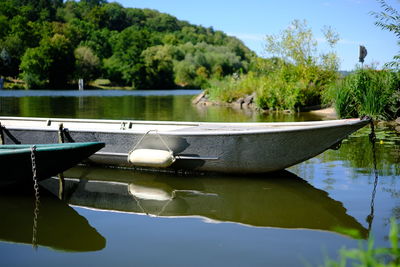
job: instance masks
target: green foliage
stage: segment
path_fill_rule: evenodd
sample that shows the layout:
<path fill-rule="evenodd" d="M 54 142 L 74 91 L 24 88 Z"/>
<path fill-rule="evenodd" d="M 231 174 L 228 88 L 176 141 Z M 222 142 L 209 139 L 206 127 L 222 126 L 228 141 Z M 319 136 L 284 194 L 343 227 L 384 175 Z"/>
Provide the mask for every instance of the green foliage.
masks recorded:
<path fill-rule="evenodd" d="M 367 115 L 374 118 L 385 119 L 392 119 L 398 114 L 400 101 L 400 88 L 399 90 L 400 80 L 399 73 L 388 70 L 358 69 L 353 73 L 340 80 L 334 85 L 329 88 L 325 95 L 325 100 L 334 104 L 338 115 L 343 118 Z"/>
<path fill-rule="evenodd" d="M 40 46 L 33 48 L 28 48 L 22 58 L 20 67 L 22 71 L 21 75 L 29 88 L 62 88 L 66 84 L 73 69 L 73 58 L 72 47 L 71 47 L 68 39 L 64 36 L 56 33 L 53 37 L 42 40 Z"/>
<path fill-rule="evenodd" d="M 167 89 L 176 87 L 174 81 L 173 58 L 175 47 L 168 45 L 163 46 L 154 46 L 150 47 L 143 51 L 141 55 L 144 60 L 144 64 L 146 71 L 146 87 L 151 88 L 163 88 Z"/>
<path fill-rule="evenodd" d="M 74 52 L 75 60 L 75 78 L 80 79 L 78 78 L 83 78 L 85 82 L 85 84 L 99 76 L 98 75 L 100 71 L 100 61 L 99 59 L 93 52 L 89 47 L 83 46 L 79 46 L 81 47 L 76 48 Z"/>
<path fill-rule="evenodd" d="M 280 70 L 272 73 L 265 77 L 261 87 L 258 87 L 257 93 L 257 97 L 256 102 L 258 106 L 264 109 L 284 109 L 282 110 L 290 109 L 292 110 L 299 106 L 303 105 L 302 91 L 306 91 L 306 85 L 303 80 L 299 76 L 300 74 L 298 69 L 292 65 L 288 65 L 286 66 L 282 66 Z"/>
<path fill-rule="evenodd" d="M 387 30 L 394 33 L 397 38 L 399 39 L 397 43 L 400 47 L 400 13 L 395 8 L 390 5 L 384 0 L 377 0 L 380 4 L 383 11 L 379 12 L 370 12 L 377 20 L 374 24 L 384 30 Z M 400 52 L 394 56 L 393 61 L 386 64 L 389 67 L 393 67 L 398 69 L 400 66 Z"/>
<path fill-rule="evenodd" d="M 193 87 L 204 87 L 208 85 L 208 78 L 218 78 L 238 72 L 247 72 L 248 67 L 248 63 L 246 60 L 242 60 L 231 48 L 224 46 L 215 46 L 202 42 L 195 45 L 188 43 L 178 46 L 174 58 L 174 66 L 176 75 L 174 81 L 182 86 Z"/>
<path fill-rule="evenodd" d="M 214 100 L 226 102 L 231 102 L 252 93 L 254 88 L 258 87 L 259 79 L 254 79 L 254 73 L 249 73 L 247 79 L 238 79 L 238 77 L 232 76 L 226 77 L 223 79 L 216 79 L 212 80 L 207 92 L 211 100 Z"/>
<path fill-rule="evenodd" d="M 298 65 L 309 65 L 315 63 L 314 60 L 313 55 L 316 51 L 317 47 L 317 41 L 313 37 L 311 29 L 307 27 L 306 21 L 294 20 L 288 28 L 283 31 L 278 35 L 266 35 L 266 46 L 265 50 L 274 56 L 281 58 L 286 61 Z"/>
<path fill-rule="evenodd" d="M 222 86 L 219 81 L 211 81 L 211 85 L 208 91 L 213 99 L 225 101 L 232 101 L 241 97 L 247 92 L 256 92 L 256 104 L 263 109 L 272 109 L 279 110 L 288 109 L 293 110 L 305 106 L 315 105 L 321 103 L 321 95 L 331 83 L 337 79 L 338 58 L 334 52 L 324 53 L 317 55 L 317 42 L 314 38 L 310 28 L 308 28 L 306 22 L 294 20 L 289 27 L 278 35 L 270 35 L 266 37 L 266 51 L 275 56 L 269 59 L 254 59 L 250 68 L 250 72 L 246 75 L 241 75 L 238 80 L 226 79 L 229 84 Z M 324 29 L 324 35 L 332 48 L 338 41 L 338 35 L 328 27 Z"/>
<path fill-rule="evenodd" d="M 33 89 L 38 88 L 44 88 L 47 82 L 47 70 L 49 67 L 51 59 L 46 56 L 46 53 L 43 48 L 37 47 L 39 48 L 31 48 L 27 49 L 22 59 L 21 66 L 21 70 L 23 71 L 22 76 L 28 87 Z"/>
<path fill-rule="evenodd" d="M 29 87 L 64 87 L 74 77 L 87 77 L 91 79 L 102 77 L 110 79 L 112 83 L 133 88 L 171 88 L 179 86 L 200 87 L 207 85 L 211 77 L 222 77 L 238 71 L 246 72 L 253 53 L 242 42 L 219 31 L 194 25 L 158 11 L 147 9 L 125 8 L 116 2 L 110 3 L 104 0 L 83 0 L 79 1 L 45 0 L 1 0 L 0 11 L 0 52 L 4 50 L 9 56 L 6 64 L 1 60 L 0 75 L 19 76 L 25 80 Z M 82 53 L 75 54 L 83 46 L 91 50 L 91 59 L 98 58 L 100 66 L 96 66 L 96 71 L 88 71 L 88 65 L 82 62 Z M 64 46 L 68 50 L 56 53 L 59 45 Z M 57 44 L 56 39 L 62 38 L 65 45 Z"/>
<path fill-rule="evenodd" d="M 339 251 L 340 259 L 336 261 L 329 259 L 325 261 L 325 266 L 334 267 L 344 267 L 351 263 L 351 266 L 360 266 L 364 267 L 370 266 L 393 267 L 400 265 L 400 250 L 398 246 L 399 242 L 399 232 L 398 225 L 395 219 L 391 219 L 389 237 L 389 239 L 391 246 L 390 248 L 375 248 L 373 238 L 369 238 L 366 247 L 360 244 L 358 249 L 349 249 L 343 248 Z"/>

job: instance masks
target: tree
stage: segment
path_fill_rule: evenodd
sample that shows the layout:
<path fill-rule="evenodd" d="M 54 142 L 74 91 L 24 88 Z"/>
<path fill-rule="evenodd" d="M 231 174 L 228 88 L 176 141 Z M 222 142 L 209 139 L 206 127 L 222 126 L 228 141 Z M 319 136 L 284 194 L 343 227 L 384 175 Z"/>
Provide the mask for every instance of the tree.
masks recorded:
<path fill-rule="evenodd" d="M 28 48 L 22 58 L 20 69 L 23 71 L 21 75 L 29 88 L 41 88 L 48 87 L 52 89 L 56 89 L 65 88 L 73 70 L 74 64 L 74 58 L 71 45 L 68 39 L 64 35 L 56 34 L 54 36 L 43 39 L 38 47 L 32 48 Z"/>
<path fill-rule="evenodd" d="M 400 47 L 400 13 L 396 9 L 391 6 L 384 0 L 377 0 L 381 5 L 383 11 L 379 12 L 370 12 L 377 20 L 374 24 L 384 30 L 389 30 L 387 31 L 393 32 L 398 39 L 397 43 Z M 386 64 L 388 67 L 399 68 L 400 66 L 400 52 L 393 57 L 393 61 Z"/>
<path fill-rule="evenodd" d="M 108 3 L 103 6 L 102 9 L 105 13 L 105 26 L 110 30 L 112 30 L 121 31 L 129 26 L 129 22 L 127 18 L 127 15 L 125 10 L 120 4 L 116 3 Z"/>
<path fill-rule="evenodd" d="M 102 5 L 108 2 L 106 1 L 108 0 L 82 0 L 80 1 L 92 7 Z"/>
<path fill-rule="evenodd" d="M 37 47 L 35 48 L 28 48 L 22 58 L 20 68 L 22 71 L 21 78 L 26 82 L 27 89 L 38 89 L 46 87 L 48 82 L 48 69 L 51 63 L 51 59 L 48 57 L 47 53 L 43 47 Z"/>
<path fill-rule="evenodd" d="M 295 20 L 291 22 L 288 28 L 283 31 L 278 35 L 266 35 L 266 43 L 265 50 L 269 53 L 275 56 L 282 58 L 288 62 L 298 65 L 311 65 L 315 63 L 314 55 L 317 49 L 317 42 L 314 38 L 311 29 L 307 25 L 306 21 Z"/>
<path fill-rule="evenodd" d="M 3 65 L 5 73 L 5 75 L 10 76 L 18 76 L 19 71 L 19 67 L 22 55 L 25 53 L 26 47 L 23 40 L 17 35 L 13 34 L 9 35 L 1 41 L 0 42 L 0 49 L 7 51 L 10 57 L 10 61 L 8 65 Z"/>
<path fill-rule="evenodd" d="M 8 72 L 8 68 L 11 63 L 11 57 L 7 50 L 3 48 L 0 53 L 0 77 L 3 76 L 7 76 Z"/>
<path fill-rule="evenodd" d="M 6 61 L 1 60 L 1 71 L 4 75 L 17 77 L 19 75 L 28 82 L 28 87 L 64 87 L 70 78 L 74 78 L 74 70 L 92 79 L 99 68 L 103 71 L 103 75 L 119 85 L 130 85 L 135 88 L 171 88 L 175 86 L 175 81 L 190 86 L 201 87 L 212 77 L 222 78 L 234 72 L 246 73 L 251 58 L 254 54 L 238 40 L 212 28 L 193 25 L 188 22 L 179 20 L 173 16 L 150 9 L 124 8 L 121 4 L 104 0 L 0 0 L 0 52 L 4 49 L 8 55 Z M 94 65 L 96 70 L 91 69 Z"/>
<path fill-rule="evenodd" d="M 146 70 L 146 82 L 147 88 L 162 88 L 167 89 L 175 87 L 174 79 L 173 64 L 173 60 L 174 48 L 169 45 L 164 46 L 156 46 L 150 47 L 143 51 L 142 54 L 143 59 Z"/>
<path fill-rule="evenodd" d="M 113 55 L 109 59 L 105 61 L 105 68 L 107 73 L 112 76 L 112 78 L 123 81 L 126 84 L 130 84 L 134 88 L 145 88 L 145 68 L 142 56 L 141 55 L 143 51 L 151 45 L 151 34 L 146 30 L 142 30 L 134 26 L 132 26 L 127 28 L 120 33 L 113 36 L 112 44 Z"/>
<path fill-rule="evenodd" d="M 78 78 L 83 78 L 86 83 L 87 83 L 95 78 L 97 78 L 100 72 L 100 61 L 99 59 L 93 52 L 89 47 L 81 46 L 77 48 L 76 48 L 74 52 L 75 60 L 75 78 L 80 79 Z"/>
<path fill-rule="evenodd" d="M 322 31 L 331 51 L 324 53 L 317 54 L 318 50 L 318 42 L 314 37 L 311 28 L 309 28 L 306 21 L 295 20 L 291 22 L 288 28 L 283 31 L 278 35 L 266 35 L 266 42 L 265 51 L 275 57 L 281 58 L 288 63 L 298 66 L 319 66 L 324 69 L 337 71 L 339 64 L 339 60 L 336 54 L 333 50 L 339 40 L 339 36 L 331 27 L 325 26 Z"/>

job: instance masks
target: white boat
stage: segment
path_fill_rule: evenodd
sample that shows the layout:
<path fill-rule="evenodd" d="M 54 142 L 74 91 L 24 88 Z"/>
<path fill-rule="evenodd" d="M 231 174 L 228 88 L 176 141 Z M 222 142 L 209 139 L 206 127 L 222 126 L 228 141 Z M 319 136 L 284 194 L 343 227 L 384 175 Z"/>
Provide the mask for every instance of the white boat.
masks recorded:
<path fill-rule="evenodd" d="M 170 170 L 188 170 L 212 172 L 237 173 L 261 173 L 281 170 L 311 158 L 334 146 L 349 135 L 369 123 L 370 119 L 355 119 L 303 122 L 271 123 L 212 123 L 114 120 L 69 119 L 35 118 L 21 117 L 0 117 L 1 128 L 0 135 L 2 142 L 7 144 L 22 143 L 93 142 L 105 142 L 107 146 L 89 158 L 97 164 L 127 167 L 152 168 Z"/>

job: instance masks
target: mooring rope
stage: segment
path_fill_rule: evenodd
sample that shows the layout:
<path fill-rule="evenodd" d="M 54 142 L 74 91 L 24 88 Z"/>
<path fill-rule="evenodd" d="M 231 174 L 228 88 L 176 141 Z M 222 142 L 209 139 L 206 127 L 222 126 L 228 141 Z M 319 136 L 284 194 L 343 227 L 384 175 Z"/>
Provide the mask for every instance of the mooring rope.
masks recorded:
<path fill-rule="evenodd" d="M 137 150 L 136 149 L 139 145 L 150 132 L 155 132 L 155 133 L 169 152 L 173 155 L 174 152 L 173 151 L 168 145 L 166 141 L 164 139 L 158 132 L 158 130 L 149 130 L 144 134 L 134 146 L 128 153 L 128 155 L 130 155 L 133 151 Z M 128 157 L 128 162 L 129 160 L 129 156 Z"/>
<path fill-rule="evenodd" d="M 158 132 L 158 130 L 150 130 L 148 131 L 142 136 L 141 137 L 137 143 L 135 145 L 130 152 L 134 151 L 139 145 L 147 135 L 151 132 L 155 132 L 156 134 L 162 142 L 167 149 L 168 151 L 173 152 L 169 146 L 168 146 L 166 142 Z"/>
<path fill-rule="evenodd" d="M 137 198 L 134 194 L 130 193 L 136 202 L 138 206 L 142 211 L 144 213 L 148 216 L 154 216 L 158 217 L 159 216 L 164 212 L 166 207 L 168 206 L 171 201 L 175 199 L 176 195 L 176 192 L 180 190 L 173 190 L 171 193 L 171 198 L 168 199 L 168 200 L 162 207 L 158 213 L 153 215 L 146 211 L 142 205 L 141 204 L 139 198 Z"/>

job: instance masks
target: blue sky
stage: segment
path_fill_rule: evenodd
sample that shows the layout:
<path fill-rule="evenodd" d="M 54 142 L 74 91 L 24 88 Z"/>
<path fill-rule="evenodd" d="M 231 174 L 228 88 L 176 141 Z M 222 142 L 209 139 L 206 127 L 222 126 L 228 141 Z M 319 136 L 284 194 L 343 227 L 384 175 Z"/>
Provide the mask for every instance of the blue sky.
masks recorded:
<path fill-rule="evenodd" d="M 176 16 L 179 20 L 185 20 L 193 24 L 208 27 L 212 26 L 215 30 L 220 30 L 230 35 L 238 37 L 251 49 L 261 56 L 266 56 L 263 51 L 264 37 L 268 34 L 277 34 L 284 29 L 295 19 L 306 19 L 318 41 L 324 39 L 321 30 L 324 25 L 330 26 L 338 32 L 341 38 L 336 50 L 341 60 L 340 70 L 353 70 L 358 61 L 359 44 L 366 46 L 368 53 L 364 64 L 376 64 L 380 67 L 391 59 L 400 49 L 397 44 L 394 34 L 380 29 L 374 25 L 375 19 L 368 12 L 375 11 L 381 11 L 380 4 L 374 0 L 229 0 L 205 0 L 199 1 L 177 0 L 117 0 L 125 7 L 150 8 Z M 400 2 L 396 0 L 388 0 L 387 2 L 400 11 Z M 325 47 L 322 42 L 321 48 Z"/>

